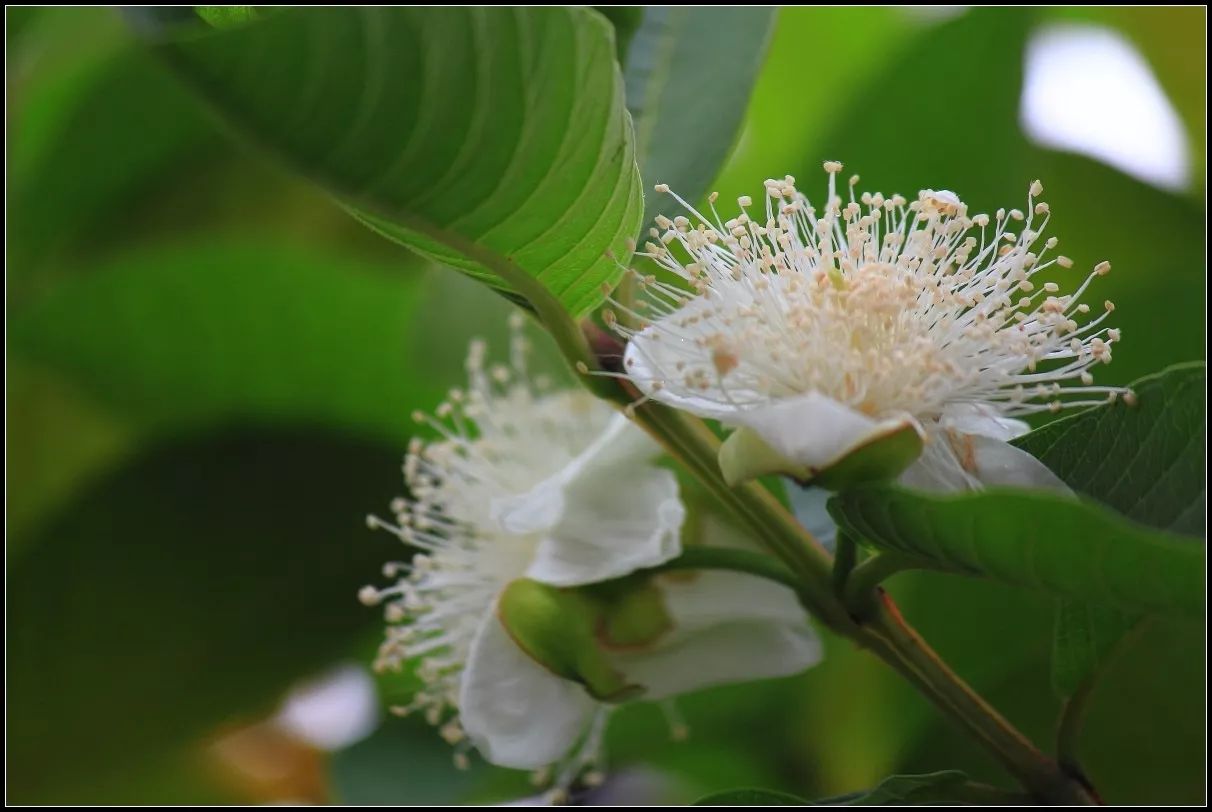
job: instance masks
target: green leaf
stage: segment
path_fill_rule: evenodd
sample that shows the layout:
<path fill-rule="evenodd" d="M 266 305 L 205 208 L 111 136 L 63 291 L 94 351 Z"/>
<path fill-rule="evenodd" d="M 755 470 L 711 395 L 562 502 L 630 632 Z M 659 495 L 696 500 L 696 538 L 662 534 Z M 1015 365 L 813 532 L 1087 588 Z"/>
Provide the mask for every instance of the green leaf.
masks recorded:
<path fill-rule="evenodd" d="M 407 414 L 414 408 L 432 409 L 448 382 L 421 373 L 421 337 L 412 334 L 408 320 L 417 303 L 417 275 L 403 275 L 381 265 L 243 241 L 143 250 L 74 277 L 33 301 L 11 322 L 10 342 L 19 353 L 66 373 L 109 406 L 146 424 L 210 422 L 232 417 L 320 422 L 403 441 L 411 432 Z"/>
<path fill-rule="evenodd" d="M 184 35 L 162 42 L 158 50 L 241 131 L 326 188 L 369 225 L 416 250 L 514 294 L 537 281 L 575 315 L 582 315 L 603 300 L 602 287 L 617 282 L 642 213 L 642 196 L 610 24 L 594 11 L 580 8 L 407 8 L 292 8 L 237 28 Z M 509 259 L 522 271 L 511 276 Z"/>
<path fill-rule="evenodd" d="M 790 794 L 766 789 L 747 788 L 724 791 L 707 796 L 696 801 L 693 805 L 748 806 L 787 805 L 809 805 L 808 801 Z"/>
<path fill-rule="evenodd" d="M 1034 13 L 1027 8 L 975 8 L 895 44 L 887 60 L 888 70 L 844 95 L 845 108 L 832 118 L 828 133 L 801 156 L 801 163 L 788 169 L 811 200 L 819 199 L 825 187 L 822 159 L 842 160 L 846 170 L 862 176 L 861 190 L 903 193 L 912 200 L 919 189 L 951 189 L 976 211 L 992 210 L 1020 198 L 1033 178 L 1027 145 L 1018 126 L 1024 47 Z M 942 70 L 948 79 L 903 89 L 896 85 L 907 77 L 929 77 Z M 840 83 L 824 83 L 831 94 L 838 91 Z M 971 138 L 973 127 L 979 127 L 984 137 Z M 799 81 L 822 82 L 815 75 Z M 846 88 L 849 77 L 839 80 Z"/>
<path fill-rule="evenodd" d="M 1203 533 L 1206 519 L 1206 480 L 1204 458 L 1206 431 L 1206 366 L 1202 362 L 1176 366 L 1131 384 L 1138 402 L 1131 407 L 1121 401 L 1055 421 L 1013 442 L 1042 461 L 1075 490 L 1103 502 L 1131 518 L 1154 527 L 1192 534 Z M 1142 619 L 1137 612 L 1123 612 L 1120 608 L 1062 600 L 1057 607 L 1053 644 L 1052 685 L 1063 696 L 1069 696 L 1103 665 L 1119 640 Z"/>
<path fill-rule="evenodd" d="M 1115 646 L 1142 618 L 1138 613 L 1126 612 L 1112 606 L 1088 604 L 1070 600 L 1058 601 L 1053 639 L 1052 680 L 1054 688 L 1061 697 L 1071 696 L 1105 663 Z"/>
<path fill-rule="evenodd" d="M 1044 589 L 1056 595 L 1135 610 L 1200 615 L 1204 610 L 1205 547 L 1194 539 L 1138 525 L 1094 503 L 1045 492 L 1003 489 L 943 496 L 891 487 L 865 487 L 840 493 L 829 502 L 829 511 L 840 527 L 881 550 L 906 555 L 928 566 Z"/>
<path fill-rule="evenodd" d="M 858 98 L 875 98 L 876 92 L 904 75 L 899 66 L 904 55 L 899 44 L 920 36 L 924 26 L 897 7 L 829 7 L 781 6 L 765 62 L 755 84 L 739 142 L 712 188 L 718 190 L 726 204 L 741 194 L 760 194 L 762 179 L 783 176 L 805 167 L 806 161 L 833 158 L 854 162 L 859 172 L 868 158 L 849 149 L 836 153 L 823 152 L 821 139 L 845 123 L 850 138 L 863 138 L 862 132 L 871 127 L 870 112 L 857 129 L 851 121 L 858 118 Z M 965 110 L 980 107 L 1001 102 L 992 93 L 966 98 Z M 878 148 L 871 138 L 872 151 L 878 156 L 889 152 L 886 139 Z M 805 189 L 812 189 L 806 182 L 819 168 L 819 163 L 802 178 Z M 898 140 L 916 135 L 908 129 L 897 132 Z M 945 45 L 949 50 L 964 46 L 962 39 Z M 1000 51 L 986 50 L 983 55 L 999 55 Z M 845 58 L 847 54 L 861 54 L 863 58 Z M 888 99 L 876 100 L 881 109 Z M 840 58 L 821 58 L 828 53 Z"/>
<path fill-rule="evenodd" d="M 1130 384 L 1137 402 L 1130 406 L 1122 400 L 1057 420 L 1013 442 L 1039 459 L 1072 488 L 1103 503 L 1141 524 L 1191 535 L 1203 534 L 1206 518 L 1206 474 L 1204 462 L 1206 434 L 1206 363 L 1180 364 Z"/>
<path fill-rule="evenodd" d="M 624 72 L 628 107 L 635 122 L 637 156 L 645 184 L 663 183 L 692 204 L 706 192 L 736 140 L 771 34 L 776 12 L 775 7 L 648 7 L 628 49 Z M 646 223 L 659 214 L 671 216 L 682 211 L 681 206 L 669 195 L 649 195 L 645 213 Z"/>
<path fill-rule="evenodd" d="M 14 108 L 10 126 L 10 267 L 21 291 L 33 274 L 84 243 L 91 258 L 113 230 L 127 226 L 133 207 L 159 183 L 168 184 L 168 175 L 223 146 L 197 104 L 149 55 L 133 47 L 111 11 L 102 9 L 68 9 L 49 16 L 27 45 L 25 75 L 14 81 Z"/>
<path fill-rule="evenodd" d="M 398 453 L 392 449 L 298 432 L 231 432 L 157 447 L 95 487 L 62 511 L 58 520 L 8 564 L 7 611 L 22 619 L 8 634 L 7 690 L 10 790 L 16 797 L 35 798 L 70 779 L 79 785 L 141 768 L 220 724 L 265 711 L 289 684 L 328 662 L 379 621 L 355 599 L 358 587 L 376 578 L 381 562 L 399 554 L 396 539 L 367 533 L 362 517 L 398 493 Z"/>

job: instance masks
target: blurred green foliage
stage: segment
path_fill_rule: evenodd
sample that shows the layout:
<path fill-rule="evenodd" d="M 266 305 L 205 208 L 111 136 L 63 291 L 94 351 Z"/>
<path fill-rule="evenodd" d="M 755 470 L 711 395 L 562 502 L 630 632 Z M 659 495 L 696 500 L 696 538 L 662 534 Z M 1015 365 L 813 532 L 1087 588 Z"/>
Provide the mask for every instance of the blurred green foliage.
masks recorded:
<path fill-rule="evenodd" d="M 459 276 L 433 268 L 361 226 L 317 190 L 234 142 L 109 9 L 8 10 L 7 551 L 9 800 L 20 802 L 196 802 L 251 799 L 220 778 L 203 745 L 219 730 L 263 717 L 291 684 L 338 659 L 369 661 L 379 619 L 353 598 L 390 555 L 390 538 L 368 535 L 360 519 L 394 495 L 412 408 L 429 408 L 458 380 L 469 335 L 502 341 L 508 303 Z M 891 8 L 781 9 L 732 154 L 713 184 L 727 198 L 758 192 L 763 177 L 792 173 L 811 191 L 822 159 L 839 159 L 885 192 L 947 187 L 981 209 L 1015 205 L 1038 176 L 1055 215 L 1050 228 L 1081 269 L 1110 258 L 1116 270 L 1098 283 L 1125 333 L 1107 380 L 1125 383 L 1172 363 L 1204 357 L 1206 292 L 1203 189 L 1205 9 L 979 9 L 941 20 Z M 826 662 L 801 677 L 703 692 L 679 703 L 692 731 L 688 742 L 672 743 L 658 709 L 641 705 L 619 711 L 608 735 L 613 765 L 658 771 L 662 800 L 676 802 L 739 786 L 762 786 L 817 798 L 872 787 L 889 774 L 958 769 L 981 781 L 1006 777 L 893 673 L 845 642 L 829 638 Z M 1199 180 L 1183 195 L 1162 191 L 1087 158 L 1040 149 L 1022 135 L 1018 113 L 1024 42 L 1034 28 L 1057 19 L 1091 21 L 1122 30 L 1147 56 L 1188 129 Z M 1196 803 L 1204 797 L 1204 628 L 1184 621 L 1153 621 L 1113 661 L 1094 696 L 1083 751 L 1088 771 L 1111 803 Z M 905 613 L 965 677 L 1031 737 L 1049 743 L 1058 703 L 1048 683 L 1053 605 L 1038 594 L 956 576 L 909 573 L 890 584 Z M 448 769 L 447 745 L 416 721 L 389 719 L 375 736 L 330 759 L 328 797 L 353 802 L 428 803 L 515 798 L 531 792 L 524 776 L 478 766 L 466 775 Z M 550 348 L 542 345 L 542 366 L 559 369 Z"/>

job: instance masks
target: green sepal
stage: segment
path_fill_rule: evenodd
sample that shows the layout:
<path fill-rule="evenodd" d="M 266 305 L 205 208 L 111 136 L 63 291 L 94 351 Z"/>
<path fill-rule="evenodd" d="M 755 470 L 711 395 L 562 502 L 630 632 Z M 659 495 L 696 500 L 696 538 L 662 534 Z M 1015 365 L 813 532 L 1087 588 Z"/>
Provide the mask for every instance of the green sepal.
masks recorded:
<path fill-rule="evenodd" d="M 746 427 L 737 428 L 721 445 L 718 457 L 722 475 L 731 487 L 760 476 L 777 473 L 788 476 L 803 484 L 809 484 L 835 491 L 858 485 L 893 479 L 899 475 L 921 455 L 924 438 L 913 424 L 903 424 L 883 434 L 870 437 L 838 460 L 822 469 L 816 469 L 790 460 L 771 447 L 757 432 Z"/>
<path fill-rule="evenodd" d="M 924 441 L 922 435 L 914 425 L 905 424 L 886 434 L 871 438 L 852 450 L 844 457 L 816 474 L 811 480 L 813 485 L 833 491 L 839 491 L 852 486 L 894 479 L 906 470 L 922 453 Z"/>
<path fill-rule="evenodd" d="M 593 697 L 605 702 L 619 702 L 634 698 L 643 692 L 642 686 L 627 683 L 624 677 L 610 663 L 597 637 L 601 615 L 600 603 L 578 590 L 555 587 L 524 578 L 511 582 L 502 592 L 497 605 L 497 615 L 509 635 L 527 655 L 558 676 L 582 684 Z"/>
<path fill-rule="evenodd" d="M 606 649 L 634 649 L 653 644 L 674 626 L 665 605 L 663 594 L 651 577 L 641 574 L 583 587 L 583 591 L 597 603 L 599 613 L 596 628 L 597 639 Z"/>

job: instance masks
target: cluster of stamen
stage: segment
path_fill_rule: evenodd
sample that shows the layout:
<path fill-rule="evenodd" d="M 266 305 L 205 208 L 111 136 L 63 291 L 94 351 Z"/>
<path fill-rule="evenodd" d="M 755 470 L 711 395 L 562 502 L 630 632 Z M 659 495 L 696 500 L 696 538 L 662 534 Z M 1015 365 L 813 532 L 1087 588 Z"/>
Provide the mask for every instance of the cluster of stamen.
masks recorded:
<path fill-rule="evenodd" d="M 915 199 L 856 191 L 858 176 L 850 178 L 848 202 L 834 191 L 841 164 L 827 161 L 828 200 L 820 212 L 796 188 L 792 177 L 765 181 L 765 215 L 757 215 L 750 197 L 739 197 L 740 215 L 723 222 L 710 196 L 710 219 L 674 194 L 690 216 L 659 217 L 641 254 L 682 279 L 677 285 L 636 274 L 650 295 L 640 308 L 615 302 L 631 319 L 609 319 L 627 337 L 641 336 L 642 365 L 629 357 L 626 373 L 652 393 L 662 388 L 730 408 L 744 408 L 814 390 L 876 418 L 907 412 L 922 420 L 938 419 L 945 406 L 968 403 L 991 406 L 1006 417 L 1095 403 L 1131 394 L 1120 388 L 1094 385 L 1093 367 L 1111 361 L 1111 346 L 1121 334 L 1102 325 L 1115 306 L 1107 300 L 1094 312 L 1080 300 L 1094 278 L 1109 273 L 1110 263 L 1100 262 L 1071 295 L 1051 279 L 1074 265 L 1068 257 L 1056 254 L 1057 238 L 1041 236 L 1051 215 L 1038 180 L 1030 185 L 1025 208 L 971 216 L 953 192 L 924 190 Z"/>

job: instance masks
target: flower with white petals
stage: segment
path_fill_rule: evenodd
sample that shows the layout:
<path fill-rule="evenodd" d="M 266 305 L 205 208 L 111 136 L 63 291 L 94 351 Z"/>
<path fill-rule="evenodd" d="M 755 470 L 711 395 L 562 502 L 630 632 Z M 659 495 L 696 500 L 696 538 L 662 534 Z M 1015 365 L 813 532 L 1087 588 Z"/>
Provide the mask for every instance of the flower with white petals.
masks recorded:
<path fill-rule="evenodd" d="M 492 763 L 529 770 L 564 761 L 557 783 L 565 784 L 594 763 L 610 698 L 591 694 L 592 680 L 573 679 L 527 649 L 530 631 L 505 612 L 508 599 L 526 585 L 575 601 L 588 588 L 657 566 L 679 555 L 685 511 L 673 472 L 655 464 L 661 449 L 624 417 L 583 391 L 552 391 L 527 377 L 525 341 L 515 327 L 510 366 L 484 367 L 484 345 L 474 343 L 467 364 L 469 388 L 453 391 L 432 417 L 417 415 L 441 436 L 433 442 L 412 442 L 403 470 L 411 497 L 393 502 L 394 522 L 371 517 L 370 526 L 388 529 L 417 552 L 409 562 L 387 564 L 385 574 L 395 582 L 386 588 L 365 587 L 359 595 L 366 604 L 384 604 L 389 627 L 375 665 L 388 671 L 412 662 L 424 685 L 402 712 L 419 711 L 455 746 L 457 763 L 473 745 Z M 818 661 L 819 645 L 790 589 L 742 573 L 681 573 L 644 580 L 642 623 L 654 629 L 644 640 L 616 641 L 611 630 L 588 625 L 593 655 L 630 696 L 658 699 L 716 683 L 796 673 Z"/>
<path fill-rule="evenodd" d="M 738 428 L 733 438 L 763 450 L 740 478 L 779 469 L 808 480 L 886 438 L 908 436 L 910 449 L 890 472 L 911 486 L 948 490 L 992 484 L 1064 487 L 1040 462 L 1005 442 L 1028 430 L 1019 417 L 1043 410 L 1100 403 L 1128 391 L 1094 384 L 1093 367 L 1109 361 L 1120 332 L 1102 326 L 1114 306 L 1107 300 L 1095 316 L 1081 299 L 1091 282 L 1111 269 L 1100 262 L 1073 293 L 1065 294 L 1049 277 L 1073 266 L 1042 233 L 1051 215 L 1038 180 L 1030 185 L 1025 208 L 969 216 L 967 207 L 953 192 L 924 190 L 915 199 L 856 191 L 857 176 L 850 179 L 848 201 L 835 192 L 838 162 L 827 162 L 828 198 L 816 209 L 788 178 L 765 181 L 766 202 L 760 215 L 749 197 L 739 198 L 740 215 L 722 222 L 711 198 L 710 219 L 679 198 L 689 216 L 659 217 L 643 253 L 685 281 L 681 286 L 643 278 L 651 296 L 646 310 L 631 312 L 639 325 L 617 327 L 629 339 L 623 372 L 650 398 Z"/>

